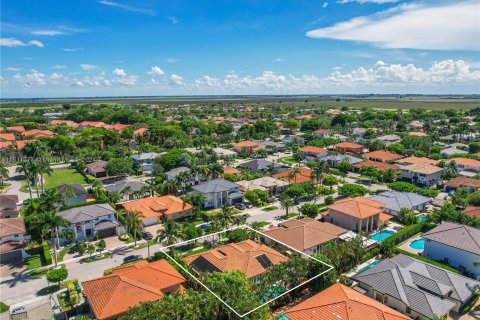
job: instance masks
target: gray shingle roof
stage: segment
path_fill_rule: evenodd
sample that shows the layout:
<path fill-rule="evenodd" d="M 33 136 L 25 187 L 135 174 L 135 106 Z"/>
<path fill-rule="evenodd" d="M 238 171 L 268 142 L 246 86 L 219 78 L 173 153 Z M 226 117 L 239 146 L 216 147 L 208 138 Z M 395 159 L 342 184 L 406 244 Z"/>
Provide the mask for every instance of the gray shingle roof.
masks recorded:
<path fill-rule="evenodd" d="M 423 238 L 427 239 L 469 252 L 480 255 L 480 230 L 472 227 L 450 222 L 443 222 L 442 224 L 429 231 L 423 235 Z"/>
<path fill-rule="evenodd" d="M 341 162 L 346 158 L 350 160 L 350 164 L 353 164 L 351 165 L 364 161 L 364 159 L 362 159 L 355 157 L 347 155 L 339 154 L 335 154 L 337 155 L 330 155 L 325 158 L 325 160 L 335 161 L 337 162 Z"/>
<path fill-rule="evenodd" d="M 157 157 L 162 155 L 159 153 L 151 152 L 149 153 L 142 153 L 134 155 L 131 156 L 131 158 L 137 161 L 153 160 Z"/>
<path fill-rule="evenodd" d="M 198 192 L 205 193 L 212 193 L 229 191 L 235 188 L 236 188 L 240 187 L 238 185 L 222 178 L 221 178 L 213 180 L 209 181 L 208 181 L 198 185 L 192 187 L 193 190 Z"/>
<path fill-rule="evenodd" d="M 273 170 L 279 168 L 283 168 L 284 166 L 280 164 L 271 162 L 264 159 L 256 159 L 241 164 L 237 166 L 237 167 L 245 169 L 252 171 L 271 170 Z"/>
<path fill-rule="evenodd" d="M 184 172 L 188 172 L 190 169 L 186 167 L 182 166 L 182 167 L 175 168 L 169 171 L 165 172 L 165 175 L 167 175 L 171 177 L 175 177 L 179 175 L 180 173 Z"/>
<path fill-rule="evenodd" d="M 71 223 L 87 222 L 88 221 L 94 220 L 100 217 L 107 216 L 111 214 L 115 214 L 117 212 L 108 204 L 94 204 L 90 205 L 77 207 L 58 212 L 62 216 Z"/>
<path fill-rule="evenodd" d="M 124 188 L 129 187 L 131 188 L 132 192 L 139 191 L 144 187 L 148 186 L 146 183 L 133 181 L 128 181 L 122 180 L 124 181 L 119 181 L 115 183 L 110 185 L 107 185 L 103 188 L 108 192 L 116 191 L 121 192 Z"/>
<path fill-rule="evenodd" d="M 58 187 L 58 189 L 59 193 L 63 194 L 67 194 L 67 190 L 70 188 L 75 195 L 80 195 L 89 193 L 87 191 L 82 185 L 78 184 L 65 184 Z"/>
<path fill-rule="evenodd" d="M 480 282 L 440 268 L 402 254 L 400 254 L 392 258 L 384 260 L 375 266 L 364 271 L 351 278 L 372 287 L 375 291 L 389 295 L 400 300 L 414 311 L 426 317 L 432 318 L 434 314 L 441 316 L 447 314 L 455 305 L 454 300 L 464 303 L 472 296 L 475 286 L 480 286 Z M 451 291 L 449 299 L 439 297 Z"/>
<path fill-rule="evenodd" d="M 432 199 L 427 197 L 422 196 L 415 193 L 409 192 L 386 191 L 379 194 L 371 196 L 369 198 L 376 201 L 381 202 L 385 204 L 385 208 L 390 210 L 399 211 L 403 208 L 411 209 L 419 205 L 428 203 L 432 201 Z"/>

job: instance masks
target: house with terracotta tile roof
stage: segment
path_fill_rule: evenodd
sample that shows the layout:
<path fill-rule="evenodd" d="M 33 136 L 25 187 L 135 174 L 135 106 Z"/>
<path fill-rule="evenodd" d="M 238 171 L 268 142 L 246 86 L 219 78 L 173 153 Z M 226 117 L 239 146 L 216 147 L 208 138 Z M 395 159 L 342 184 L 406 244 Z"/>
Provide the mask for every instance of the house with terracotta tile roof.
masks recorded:
<path fill-rule="evenodd" d="M 26 138 L 26 137 L 30 137 L 32 136 L 36 138 L 43 137 L 50 137 L 54 135 L 54 133 L 53 132 L 49 130 L 45 130 L 33 129 L 34 130 L 30 130 L 22 132 L 21 135 Z"/>
<path fill-rule="evenodd" d="M 227 244 L 201 253 L 189 256 L 184 258 L 194 271 L 199 272 L 213 272 L 238 271 L 243 273 L 254 282 L 258 281 L 258 277 L 266 271 L 269 266 L 278 264 L 287 261 L 287 257 L 266 245 L 255 242 L 251 240 L 246 240 L 240 242 Z"/>
<path fill-rule="evenodd" d="M 400 167 L 394 164 L 387 163 L 383 162 L 379 162 L 370 160 L 367 160 L 360 162 L 353 165 L 353 169 L 355 172 L 359 172 L 361 168 L 368 167 L 375 167 L 377 170 L 382 171 L 389 169 L 398 170 L 400 169 Z"/>
<path fill-rule="evenodd" d="M 272 177 L 283 180 L 291 184 L 298 184 L 310 182 L 312 181 L 312 170 L 309 168 L 305 167 L 301 167 L 299 172 L 295 172 L 294 169 L 291 169 L 280 172 L 272 175 Z"/>
<path fill-rule="evenodd" d="M 125 128 L 129 127 L 129 125 L 123 124 L 118 123 L 118 124 L 111 125 L 110 128 L 110 129 L 114 130 L 118 132 L 122 132 Z"/>
<path fill-rule="evenodd" d="M 17 205 L 19 201 L 19 199 L 18 195 L 14 194 L 0 194 L 0 219 L 16 218 L 19 214 L 19 209 Z"/>
<path fill-rule="evenodd" d="M 15 135 L 12 133 L 0 133 L 0 141 L 2 141 L 11 142 L 16 140 Z"/>
<path fill-rule="evenodd" d="M 480 189 L 480 179 L 473 178 L 471 177 L 460 176 L 451 179 L 444 183 L 444 190 L 447 192 L 453 191 L 457 189 L 462 187 L 466 187 L 470 192 L 473 192 Z"/>
<path fill-rule="evenodd" d="M 447 164 L 453 161 L 456 163 L 456 166 L 461 175 L 469 176 L 469 174 L 465 172 L 470 172 L 474 175 L 480 172 L 480 161 L 475 159 L 465 158 L 454 158 L 446 161 Z"/>
<path fill-rule="evenodd" d="M 223 173 L 226 174 L 230 174 L 234 175 L 241 174 L 241 171 L 235 168 L 227 166 L 224 166 L 223 169 Z"/>
<path fill-rule="evenodd" d="M 415 131 L 417 132 L 409 132 L 408 134 L 411 136 L 425 137 L 428 136 L 425 132 L 419 131 Z"/>
<path fill-rule="evenodd" d="M 233 150 L 234 150 L 238 153 L 243 153 L 250 154 L 254 153 L 261 148 L 259 146 L 257 142 L 251 141 L 242 141 L 233 145 Z"/>
<path fill-rule="evenodd" d="M 399 160 L 398 159 L 397 164 L 402 165 L 409 165 L 413 164 L 424 163 L 432 165 L 436 165 L 438 164 L 438 160 L 431 159 L 427 157 L 422 157 L 410 156 L 412 157 L 407 157 Z"/>
<path fill-rule="evenodd" d="M 102 128 L 109 129 L 110 127 L 111 126 L 103 122 L 97 121 L 84 121 L 80 123 L 79 123 L 78 127 L 81 128 Z"/>
<path fill-rule="evenodd" d="M 376 161 L 379 162 L 388 163 L 395 162 L 403 158 L 403 156 L 387 151 L 381 150 L 380 150 L 375 150 L 377 151 L 368 152 L 363 154 L 362 157 L 367 159 L 368 160 Z"/>
<path fill-rule="evenodd" d="M 329 129 L 319 129 L 314 131 L 313 130 L 312 135 L 317 139 L 327 138 L 330 137 L 331 133 Z"/>
<path fill-rule="evenodd" d="M 127 214 L 133 212 L 138 212 L 141 214 L 144 225 L 148 226 L 156 224 L 160 221 L 173 220 L 189 217 L 192 213 L 192 205 L 183 201 L 179 198 L 171 195 L 165 195 L 167 196 L 148 197 L 118 204 L 118 206 L 124 209 Z"/>
<path fill-rule="evenodd" d="M 360 156 L 363 152 L 364 146 L 360 144 L 349 142 L 342 142 L 338 143 L 333 145 L 333 146 L 336 152 L 343 154 L 346 154 L 354 156 Z"/>
<path fill-rule="evenodd" d="M 52 120 L 48 123 L 51 125 L 62 125 L 73 126 L 77 125 L 77 123 L 73 121 L 69 120 Z"/>
<path fill-rule="evenodd" d="M 17 149 L 21 150 L 21 149 L 25 148 L 26 144 L 31 142 L 34 140 L 17 140 L 16 142 L 15 140 L 15 145 Z"/>
<path fill-rule="evenodd" d="M 480 280 L 480 265 L 477 264 L 480 262 L 480 229 L 460 224 L 449 222 L 444 222 L 421 236 L 425 239 L 423 255 L 431 259 L 438 261 L 447 261 L 449 265 L 465 273 L 472 275 L 473 278 Z"/>
<path fill-rule="evenodd" d="M 308 299 L 296 305 L 292 308 L 282 313 L 283 319 L 287 320 L 305 320 L 309 319 L 334 320 L 407 320 L 411 318 L 359 292 L 340 283 L 337 283 L 322 291 Z"/>
<path fill-rule="evenodd" d="M 328 210 L 324 221 L 326 221 L 349 230 L 357 232 L 363 231 L 370 232 L 378 228 L 384 224 L 394 217 L 384 212 L 384 203 L 379 202 L 365 197 L 356 197 L 354 198 L 347 198 L 336 202 L 335 204 L 328 206 Z"/>
<path fill-rule="evenodd" d="M 142 135 L 149 130 L 146 128 L 139 128 L 134 131 L 134 136 L 137 136 Z"/>
<path fill-rule="evenodd" d="M 480 206 L 468 206 L 470 207 L 466 207 L 462 212 L 468 216 L 473 218 L 474 217 L 480 217 Z"/>
<path fill-rule="evenodd" d="M 27 256 L 24 249 L 26 245 L 23 235 L 25 234 L 26 230 L 24 222 L 22 218 L 16 217 L 17 218 L 0 219 L 0 260 L 2 264 L 5 264 L 21 260 Z"/>
<path fill-rule="evenodd" d="M 13 146 L 12 142 L 10 141 L 0 141 L 0 150 L 5 150 L 12 146 Z"/>
<path fill-rule="evenodd" d="M 425 163 L 417 163 L 415 164 L 407 165 L 401 167 L 401 171 L 400 178 L 403 180 L 408 181 L 415 184 L 423 185 L 428 187 L 436 184 L 440 181 L 443 169 L 439 167 Z"/>
<path fill-rule="evenodd" d="M 144 302 L 161 300 L 166 295 L 176 292 L 184 292 L 184 286 L 187 280 L 164 259 L 153 262 L 142 261 L 113 270 L 111 274 L 89 281 L 85 281 L 81 283 L 86 298 L 97 320 L 111 320 L 119 318 L 127 312 L 129 308 L 137 306 Z"/>
<path fill-rule="evenodd" d="M 298 149 L 298 152 L 302 154 L 307 161 L 313 161 L 325 158 L 328 154 L 327 150 L 323 148 L 312 146 L 305 146 Z"/>
<path fill-rule="evenodd" d="M 334 240 L 339 239 L 339 236 L 349 231 L 345 229 L 327 222 L 322 222 L 309 218 L 304 218 L 299 220 L 290 220 L 282 223 L 267 230 L 263 231 L 263 234 L 295 249 L 310 255 L 319 252 L 321 246 L 325 243 Z M 261 236 L 261 241 L 268 244 L 273 241 L 268 238 Z"/>
<path fill-rule="evenodd" d="M 10 126 L 5 128 L 9 131 L 19 132 L 20 133 L 25 131 L 25 130 L 24 126 Z"/>

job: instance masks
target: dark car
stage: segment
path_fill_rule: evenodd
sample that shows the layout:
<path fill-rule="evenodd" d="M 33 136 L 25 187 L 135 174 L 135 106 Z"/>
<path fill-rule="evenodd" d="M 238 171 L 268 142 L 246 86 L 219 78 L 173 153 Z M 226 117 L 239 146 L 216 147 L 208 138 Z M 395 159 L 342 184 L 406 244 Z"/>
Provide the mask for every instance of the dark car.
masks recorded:
<path fill-rule="evenodd" d="M 141 259 L 142 259 L 144 258 L 140 255 L 130 255 L 126 257 L 123 260 L 124 263 L 126 263 Z"/>
<path fill-rule="evenodd" d="M 142 231 L 142 237 L 146 240 L 151 240 L 153 239 L 153 235 L 150 232 L 146 231 Z"/>
<path fill-rule="evenodd" d="M 248 202 L 244 202 L 243 204 L 244 204 L 246 208 L 252 208 L 253 207 L 252 203 Z"/>
<path fill-rule="evenodd" d="M 242 203 L 237 203 L 236 205 L 235 203 L 235 208 L 241 210 L 245 210 L 246 208 L 246 206 Z"/>
<path fill-rule="evenodd" d="M 78 251 L 78 244 L 76 244 L 71 247 L 70 248 L 68 251 L 68 254 L 73 254 Z"/>

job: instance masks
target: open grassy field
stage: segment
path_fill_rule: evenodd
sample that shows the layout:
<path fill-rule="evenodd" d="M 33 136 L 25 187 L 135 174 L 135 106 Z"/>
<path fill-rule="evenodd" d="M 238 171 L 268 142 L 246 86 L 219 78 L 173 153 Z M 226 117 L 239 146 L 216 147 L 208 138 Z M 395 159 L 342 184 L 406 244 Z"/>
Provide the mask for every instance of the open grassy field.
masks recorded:
<path fill-rule="evenodd" d="M 59 170 L 54 170 L 51 175 L 46 175 L 45 180 L 46 180 L 45 187 L 47 189 L 53 188 L 65 184 L 86 184 L 87 182 L 84 176 L 75 169 L 63 169 Z"/>
<path fill-rule="evenodd" d="M 298 95 L 278 96 L 199 96 L 165 97 L 122 97 L 43 99 L 3 99 L 0 108 L 52 108 L 61 107 L 64 103 L 75 104 L 83 104 L 87 103 L 94 104 L 149 104 L 168 105 L 191 104 L 207 105 L 214 104 L 227 104 L 270 105 L 274 104 L 279 107 L 283 105 L 294 106 L 301 108 L 313 108 L 318 107 L 339 108 L 344 106 L 357 108 L 368 107 L 380 109 L 411 109 L 418 108 L 443 110 L 451 108 L 460 109 L 471 109 L 480 106 L 480 98 L 476 96 L 434 96 L 412 95 Z"/>

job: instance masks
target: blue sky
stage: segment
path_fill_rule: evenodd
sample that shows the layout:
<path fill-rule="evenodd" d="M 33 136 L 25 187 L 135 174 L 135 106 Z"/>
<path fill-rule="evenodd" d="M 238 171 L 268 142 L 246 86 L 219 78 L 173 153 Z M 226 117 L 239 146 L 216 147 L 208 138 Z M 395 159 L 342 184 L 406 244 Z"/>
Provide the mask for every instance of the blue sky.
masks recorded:
<path fill-rule="evenodd" d="M 296 0 L 206 1 L 130 0 L 28 1 L 1 1 L 1 69 L 2 97 L 40 97 L 130 95 L 231 94 L 426 93 L 478 93 L 480 77 L 480 33 L 479 29 L 480 9 L 479 1 L 421 1 L 367 0 L 316 1 Z"/>

